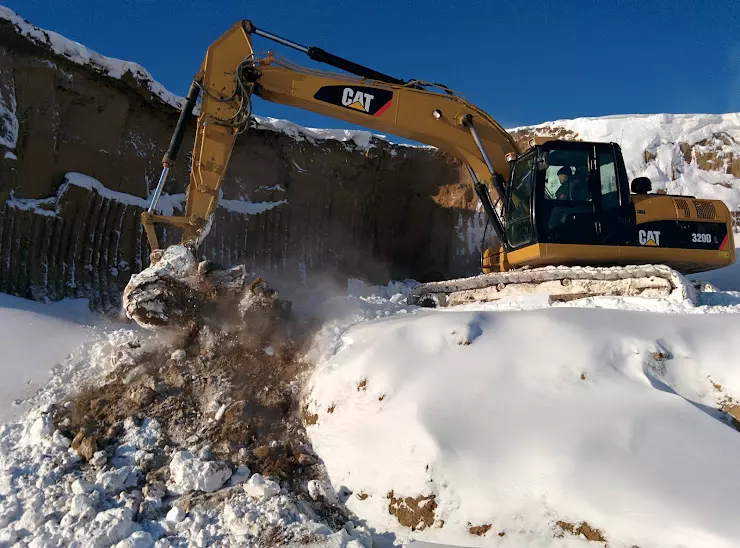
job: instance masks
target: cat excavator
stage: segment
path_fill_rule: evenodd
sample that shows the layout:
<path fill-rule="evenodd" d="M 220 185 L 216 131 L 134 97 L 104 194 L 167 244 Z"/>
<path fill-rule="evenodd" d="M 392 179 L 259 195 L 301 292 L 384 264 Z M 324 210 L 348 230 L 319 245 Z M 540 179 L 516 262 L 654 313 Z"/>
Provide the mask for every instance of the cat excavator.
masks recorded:
<path fill-rule="evenodd" d="M 567 141 L 537 136 L 520 149 L 513 137 L 489 115 L 446 86 L 415 79 L 405 80 L 390 76 L 315 47 L 307 47 L 256 27 L 249 19 L 238 22 L 211 44 L 188 92 L 163 163 L 163 170 L 148 210 L 142 213 L 142 221 L 152 252 L 153 268 L 162 256 L 154 225 L 162 223 L 182 229 L 182 245 L 194 251 L 207 234 L 218 204 L 219 192 L 237 136 L 250 128 L 252 97 L 309 110 L 353 124 L 437 147 L 464 164 L 498 245 L 484 250 L 481 261 L 483 274 L 469 278 L 419 284 L 408 299 L 423 306 L 448 306 L 474 301 L 494 300 L 530 293 L 543 293 L 558 301 L 597 295 L 690 296 L 693 288 L 682 275 L 724 267 L 736 261 L 730 212 L 722 201 L 652 193 L 650 180 L 641 176 L 630 183 L 618 143 Z M 155 212 L 170 169 L 175 164 L 187 123 L 201 98 L 184 216 L 163 216 Z M 138 320 L 161 310 L 163 297 L 181 295 L 172 276 L 162 285 L 160 276 L 151 273 L 147 276 L 134 276 L 123 294 L 128 315 Z M 276 42 L 343 72 L 328 72 L 300 66 L 271 52 L 258 56 L 252 46 L 256 36 Z M 229 285 L 235 276 L 220 274 L 218 283 Z M 191 299 L 202 285 L 192 284 L 185 300 Z"/>

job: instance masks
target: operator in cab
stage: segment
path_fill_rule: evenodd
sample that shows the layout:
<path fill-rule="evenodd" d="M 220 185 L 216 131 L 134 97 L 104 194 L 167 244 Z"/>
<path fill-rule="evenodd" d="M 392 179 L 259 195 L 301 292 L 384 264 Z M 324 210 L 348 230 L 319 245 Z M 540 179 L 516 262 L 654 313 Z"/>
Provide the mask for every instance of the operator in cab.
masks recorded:
<path fill-rule="evenodd" d="M 587 182 L 580 179 L 574 176 L 571 166 L 564 166 L 558 170 L 557 174 L 560 181 L 560 186 L 557 190 L 555 195 L 557 200 L 570 200 L 585 201 L 589 200 L 589 194 Z"/>

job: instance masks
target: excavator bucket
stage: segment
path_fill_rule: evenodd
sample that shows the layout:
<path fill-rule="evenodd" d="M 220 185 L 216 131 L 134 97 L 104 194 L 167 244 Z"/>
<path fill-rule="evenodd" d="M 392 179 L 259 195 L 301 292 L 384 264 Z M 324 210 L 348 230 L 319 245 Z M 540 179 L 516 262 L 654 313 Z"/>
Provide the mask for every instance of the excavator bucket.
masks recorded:
<path fill-rule="evenodd" d="M 250 280 L 243 265 L 227 269 L 216 268 L 214 264 L 206 261 L 198 262 L 192 250 L 182 244 L 166 248 L 147 269 L 133 276 L 125 288 L 123 297 L 126 315 L 141 326 L 153 330 L 179 330 L 197 329 L 209 321 L 230 322 L 250 322 L 251 327 L 268 329 L 273 322 L 284 318 L 290 313 L 291 303 L 284 300 L 260 278 Z"/>

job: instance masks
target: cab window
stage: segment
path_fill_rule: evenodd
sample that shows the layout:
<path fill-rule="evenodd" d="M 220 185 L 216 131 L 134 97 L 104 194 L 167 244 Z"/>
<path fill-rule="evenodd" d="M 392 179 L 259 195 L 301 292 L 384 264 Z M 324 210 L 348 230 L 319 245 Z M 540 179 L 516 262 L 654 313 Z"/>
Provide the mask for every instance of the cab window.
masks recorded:
<path fill-rule="evenodd" d="M 534 154 L 516 163 L 511 179 L 511 190 L 507 206 L 506 223 L 507 237 L 512 248 L 520 247 L 532 241 L 534 237 L 533 221 L 531 212 L 534 181 L 533 166 Z"/>
<path fill-rule="evenodd" d="M 614 156 L 611 151 L 607 152 L 602 151 L 598 153 L 598 157 L 601 189 L 602 201 L 602 209 L 613 209 L 619 207 L 619 199 Z"/>
<path fill-rule="evenodd" d="M 589 161 L 587 152 L 580 150 L 556 150 L 548 152 L 547 157 L 545 175 L 545 199 L 555 201 L 591 201 L 592 198 L 588 180 L 588 169 Z"/>

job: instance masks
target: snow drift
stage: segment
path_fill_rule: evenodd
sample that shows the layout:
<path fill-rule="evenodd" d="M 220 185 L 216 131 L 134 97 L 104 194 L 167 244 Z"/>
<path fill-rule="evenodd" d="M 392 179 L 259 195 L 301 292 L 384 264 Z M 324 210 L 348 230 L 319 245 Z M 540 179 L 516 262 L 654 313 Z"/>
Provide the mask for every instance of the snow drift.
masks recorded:
<path fill-rule="evenodd" d="M 570 306 L 522 312 L 499 312 L 494 304 L 461 311 L 423 311 L 361 324 L 340 335 L 342 348 L 313 374 L 307 409 L 316 422 L 307 428 L 314 447 L 325 462 L 335 488 L 350 489 L 349 508 L 377 528 L 395 531 L 398 541 L 411 538 L 469 546 L 559 546 L 578 541 L 572 533 L 608 540 L 609 546 L 736 546 L 740 540 L 740 526 L 734 516 L 740 501 L 740 473 L 734 471 L 740 440 L 729 413 L 740 393 L 740 372 L 737 367 L 739 315 L 711 314 L 711 306 L 685 309 L 691 315 L 581 309 Z M 606 302 L 624 309 L 646 305 L 642 299 L 611 299 Z M 722 310 L 739 312 L 737 296 L 722 294 L 732 306 Z"/>

